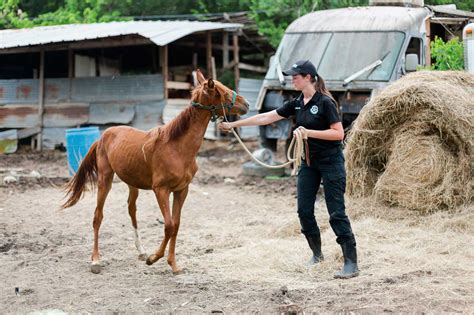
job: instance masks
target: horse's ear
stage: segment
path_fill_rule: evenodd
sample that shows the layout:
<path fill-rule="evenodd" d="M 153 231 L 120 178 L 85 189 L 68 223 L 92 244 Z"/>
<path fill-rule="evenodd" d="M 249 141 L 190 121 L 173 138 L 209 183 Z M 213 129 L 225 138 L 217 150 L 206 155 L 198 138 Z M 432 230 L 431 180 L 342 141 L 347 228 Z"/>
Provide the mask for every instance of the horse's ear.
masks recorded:
<path fill-rule="evenodd" d="M 208 82 L 208 87 L 209 89 L 213 89 L 215 88 L 215 84 L 213 80 L 211 79 L 209 79 Z"/>
<path fill-rule="evenodd" d="M 196 70 L 197 80 L 199 84 L 201 84 L 206 80 L 202 73 L 199 69 Z"/>

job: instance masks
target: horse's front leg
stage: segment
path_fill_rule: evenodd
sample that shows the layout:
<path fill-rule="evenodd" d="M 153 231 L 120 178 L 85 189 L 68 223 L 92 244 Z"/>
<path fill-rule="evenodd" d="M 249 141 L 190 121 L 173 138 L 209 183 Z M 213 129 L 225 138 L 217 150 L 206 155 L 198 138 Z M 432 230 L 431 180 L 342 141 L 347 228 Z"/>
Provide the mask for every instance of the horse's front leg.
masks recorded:
<path fill-rule="evenodd" d="M 180 191 L 174 192 L 173 205 L 172 220 L 174 224 L 174 231 L 171 235 L 170 241 L 169 252 L 167 262 L 171 267 L 174 274 L 182 273 L 182 269 L 177 266 L 176 261 L 175 254 L 175 250 L 177 235 L 179 230 L 180 222 L 181 210 L 188 193 L 188 185 L 186 188 Z"/>
<path fill-rule="evenodd" d="M 165 225 L 164 232 L 164 237 L 157 251 L 153 254 L 148 257 L 146 261 L 146 265 L 151 265 L 157 261 L 164 256 L 165 250 L 168 242 L 175 229 L 173 220 L 171 219 L 169 203 L 169 199 L 170 191 L 167 189 L 162 187 L 153 188 L 153 189 L 163 216 Z"/>

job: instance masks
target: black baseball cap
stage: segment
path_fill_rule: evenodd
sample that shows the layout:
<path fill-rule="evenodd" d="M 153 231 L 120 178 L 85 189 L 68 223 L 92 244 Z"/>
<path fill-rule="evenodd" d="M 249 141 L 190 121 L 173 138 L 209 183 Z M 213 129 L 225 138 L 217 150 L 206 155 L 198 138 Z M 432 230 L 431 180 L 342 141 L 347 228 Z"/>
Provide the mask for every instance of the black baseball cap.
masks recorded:
<path fill-rule="evenodd" d="M 299 74 L 308 74 L 312 76 L 313 77 L 317 76 L 317 72 L 315 67 L 310 60 L 300 60 L 293 64 L 291 68 L 288 70 L 281 72 L 286 76 L 291 76 Z"/>

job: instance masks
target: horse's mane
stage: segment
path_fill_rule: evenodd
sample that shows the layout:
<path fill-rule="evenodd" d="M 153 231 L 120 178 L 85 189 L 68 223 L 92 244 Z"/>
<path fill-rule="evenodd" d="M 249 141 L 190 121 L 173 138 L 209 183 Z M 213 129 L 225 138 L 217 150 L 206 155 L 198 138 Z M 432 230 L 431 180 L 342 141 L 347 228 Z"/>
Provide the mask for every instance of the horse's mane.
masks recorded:
<path fill-rule="evenodd" d="M 187 106 L 180 114 L 167 124 L 163 126 L 158 126 L 151 129 L 148 132 L 150 139 L 145 142 L 144 146 L 151 142 L 155 143 L 159 139 L 165 142 L 176 139 L 183 135 L 189 127 L 191 123 L 196 117 L 198 110 L 192 106 Z M 216 89 L 221 96 L 221 102 L 225 102 L 225 92 L 224 85 L 217 81 L 214 81 Z M 205 82 L 204 85 L 201 85 L 193 89 L 191 99 L 199 99 L 199 93 L 202 93 L 203 86 L 207 86 Z"/>

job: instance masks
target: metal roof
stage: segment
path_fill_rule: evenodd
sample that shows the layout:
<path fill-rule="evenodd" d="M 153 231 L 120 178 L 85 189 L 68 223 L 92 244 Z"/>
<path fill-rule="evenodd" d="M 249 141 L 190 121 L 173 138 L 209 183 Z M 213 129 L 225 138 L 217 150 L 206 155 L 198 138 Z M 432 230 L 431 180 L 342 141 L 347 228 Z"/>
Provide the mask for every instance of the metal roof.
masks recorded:
<path fill-rule="evenodd" d="M 412 29 L 419 30 L 422 21 L 430 15 L 430 11 L 425 8 L 389 7 L 386 6 L 382 7 L 357 7 L 318 11 L 304 15 L 296 20 L 287 28 L 286 33 L 303 32 L 323 32 L 346 31 L 406 31 Z"/>
<path fill-rule="evenodd" d="M 234 30 L 242 28 L 243 24 L 233 23 L 224 23 L 191 21 L 128 21 L 124 22 L 116 22 L 85 24 L 77 24 L 46 26 L 23 29 L 0 30 L 0 49 L 31 46 L 67 42 L 71 42 L 112 37 L 127 35 L 139 35 L 149 39 L 159 46 L 163 46 L 183 37 L 196 32 L 215 30 Z"/>

